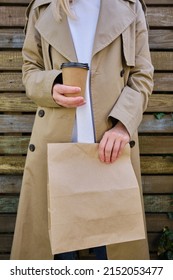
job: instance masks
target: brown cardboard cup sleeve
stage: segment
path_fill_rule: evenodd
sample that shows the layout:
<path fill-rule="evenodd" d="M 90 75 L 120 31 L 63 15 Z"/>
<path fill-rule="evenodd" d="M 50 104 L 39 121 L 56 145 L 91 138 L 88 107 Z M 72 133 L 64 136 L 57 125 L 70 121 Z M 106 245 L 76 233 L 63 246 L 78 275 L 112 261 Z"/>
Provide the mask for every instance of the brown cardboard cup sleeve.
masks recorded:
<path fill-rule="evenodd" d="M 112 244 L 143 239 L 145 238 L 145 232 L 142 207 L 139 186 L 130 159 L 130 146 L 127 144 L 122 155 L 118 160 L 111 164 L 106 164 L 99 161 L 98 154 L 98 144 L 66 143 L 48 144 L 48 227 L 52 253 L 53 254 Z"/>

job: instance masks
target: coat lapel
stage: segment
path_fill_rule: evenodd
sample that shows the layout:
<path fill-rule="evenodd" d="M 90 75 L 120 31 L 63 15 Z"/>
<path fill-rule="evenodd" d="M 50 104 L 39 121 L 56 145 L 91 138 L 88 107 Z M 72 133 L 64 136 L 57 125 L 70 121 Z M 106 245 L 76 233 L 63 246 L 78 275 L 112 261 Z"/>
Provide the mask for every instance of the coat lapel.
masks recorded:
<path fill-rule="evenodd" d="M 125 0 L 101 0 L 100 12 L 94 44 L 93 51 L 93 55 L 110 44 L 114 40 L 135 20 L 136 16 L 135 12 L 129 7 Z M 77 56 L 75 50 L 68 23 L 66 16 L 63 13 L 62 17 L 62 21 L 60 22 L 57 21 L 52 10 L 54 6 L 51 3 L 40 17 L 36 23 L 36 28 L 44 39 L 66 58 L 67 60 L 72 61 L 77 61 Z M 134 2 L 136 0 L 129 0 L 130 2 Z"/>
<path fill-rule="evenodd" d="M 100 50 L 104 48 L 117 38 L 135 19 L 136 15 L 132 9 L 127 5 L 127 1 L 121 0 L 101 0 L 100 14 L 99 17 L 95 39 L 93 50 L 93 55 L 100 51 Z M 131 2 L 135 2 L 135 0 L 131 0 Z"/>
<path fill-rule="evenodd" d="M 42 15 L 41 15 L 36 23 L 36 28 L 44 39 L 51 45 L 68 60 L 71 61 L 77 61 L 77 58 L 74 46 L 69 27 L 68 22 L 66 16 L 62 15 L 62 21 L 60 22 L 57 21 L 52 10 L 54 5 L 50 4 L 46 9 Z"/>

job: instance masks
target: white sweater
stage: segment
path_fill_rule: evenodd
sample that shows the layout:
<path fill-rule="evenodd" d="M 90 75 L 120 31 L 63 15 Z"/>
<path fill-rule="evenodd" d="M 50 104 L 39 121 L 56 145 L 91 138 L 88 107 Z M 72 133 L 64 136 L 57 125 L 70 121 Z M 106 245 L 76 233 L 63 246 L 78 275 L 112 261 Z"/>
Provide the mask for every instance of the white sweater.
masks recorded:
<path fill-rule="evenodd" d="M 100 0 L 94 0 L 90 1 L 86 0 L 74 0 L 71 6 L 72 11 L 75 15 L 75 20 L 68 17 L 68 21 L 72 36 L 77 56 L 79 62 L 91 64 L 93 44 L 94 42 L 96 28 L 99 14 L 100 6 Z M 90 83 L 89 85 L 90 77 L 90 71 L 88 71 L 88 75 L 87 79 L 85 96 L 86 104 L 82 106 L 77 108 L 76 113 L 76 121 L 73 133 L 73 142 L 91 143 L 95 142 L 94 128 L 92 112 L 92 107 L 90 95 Z"/>

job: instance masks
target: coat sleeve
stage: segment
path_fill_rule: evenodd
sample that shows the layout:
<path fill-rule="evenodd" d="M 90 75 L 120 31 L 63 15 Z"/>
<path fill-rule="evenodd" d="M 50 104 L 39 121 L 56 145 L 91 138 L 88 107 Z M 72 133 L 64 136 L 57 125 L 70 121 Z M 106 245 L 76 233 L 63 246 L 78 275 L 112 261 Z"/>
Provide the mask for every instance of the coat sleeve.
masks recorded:
<path fill-rule="evenodd" d="M 136 26 L 135 58 L 135 66 L 130 68 L 127 84 L 122 91 L 119 98 L 110 113 L 109 118 L 120 121 L 124 124 L 128 131 L 131 137 L 136 131 L 142 120 L 143 114 L 147 107 L 149 97 L 152 92 L 153 88 L 153 74 L 154 70 L 151 62 L 149 46 L 148 39 L 148 32 L 145 17 L 141 4 L 137 1 L 137 11 Z"/>
<path fill-rule="evenodd" d="M 55 80 L 61 72 L 61 71 L 53 69 L 54 70 L 46 70 L 45 68 L 43 54 L 41 38 L 35 27 L 36 22 L 38 17 L 38 9 L 33 9 L 31 6 L 30 9 L 27 22 L 26 35 L 22 51 L 23 61 L 23 65 L 22 69 L 23 75 L 23 83 L 25 87 L 26 91 L 26 95 L 34 102 L 39 106 L 46 107 L 60 107 L 54 101 L 52 95 L 52 87 Z"/>

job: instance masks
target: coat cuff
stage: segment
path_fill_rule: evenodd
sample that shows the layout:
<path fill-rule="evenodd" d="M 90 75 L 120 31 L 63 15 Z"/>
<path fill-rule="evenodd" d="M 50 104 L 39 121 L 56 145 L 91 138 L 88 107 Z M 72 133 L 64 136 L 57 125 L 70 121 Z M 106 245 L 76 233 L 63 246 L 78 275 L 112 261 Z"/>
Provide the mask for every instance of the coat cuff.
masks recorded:
<path fill-rule="evenodd" d="M 137 130 L 142 120 L 143 114 L 143 96 L 139 93 L 127 86 L 126 86 L 123 91 L 120 97 L 113 108 L 108 116 L 108 119 L 111 120 L 111 118 L 118 120 L 123 123 L 123 124 L 126 128 L 131 138 Z"/>

